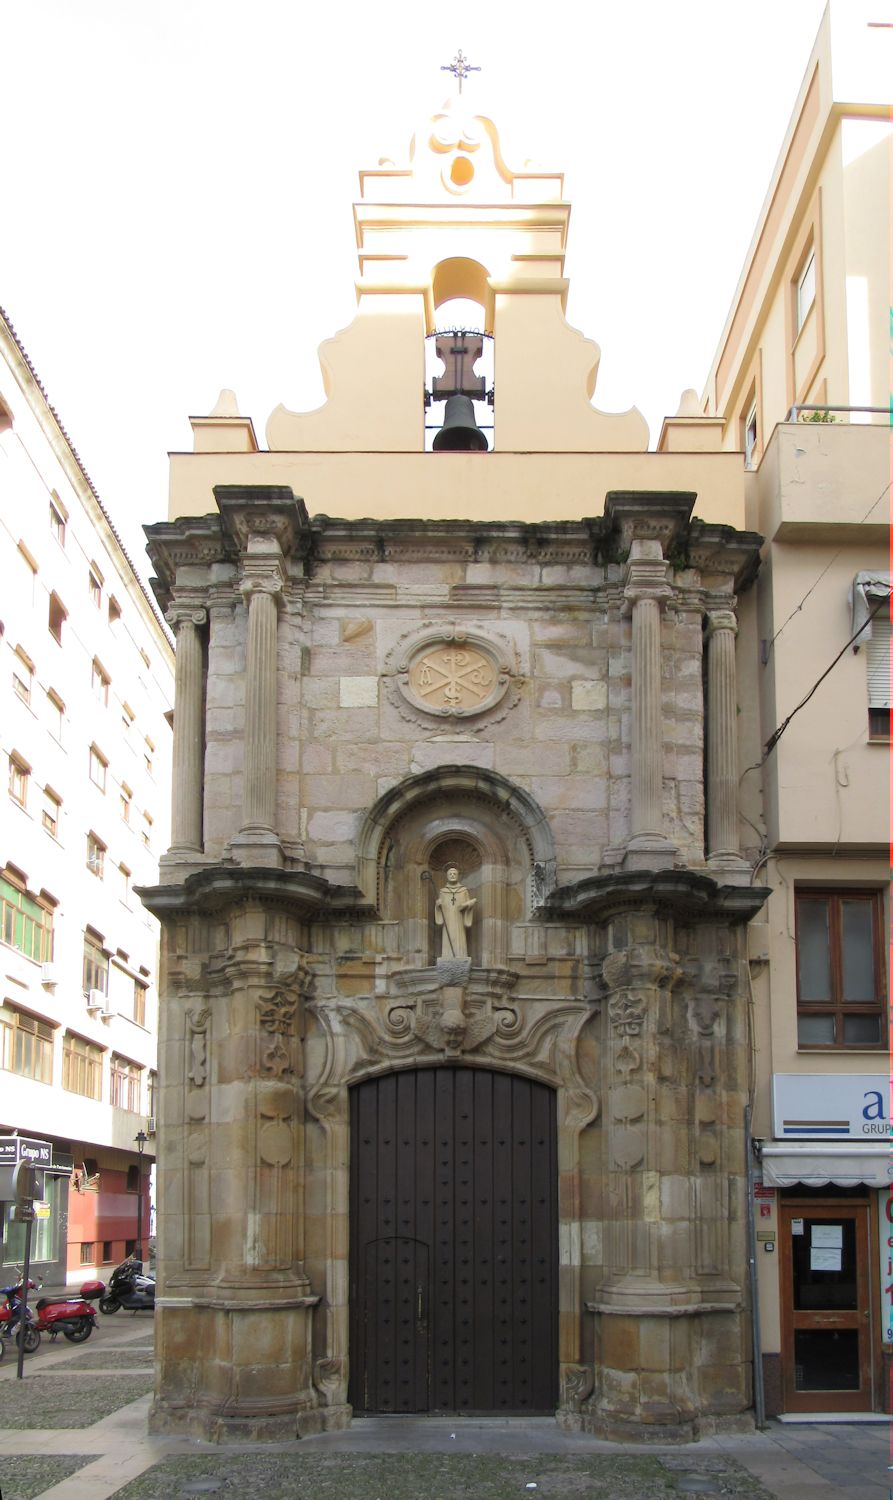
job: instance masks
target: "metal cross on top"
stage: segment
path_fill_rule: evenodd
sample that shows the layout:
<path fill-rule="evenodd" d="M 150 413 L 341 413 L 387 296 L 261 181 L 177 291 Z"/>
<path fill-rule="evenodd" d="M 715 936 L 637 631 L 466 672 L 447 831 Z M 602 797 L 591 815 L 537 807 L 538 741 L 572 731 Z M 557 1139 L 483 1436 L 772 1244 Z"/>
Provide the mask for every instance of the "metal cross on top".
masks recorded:
<path fill-rule="evenodd" d="M 458 91 L 461 96 L 463 82 L 470 71 L 481 71 L 480 65 L 470 65 L 464 55 L 461 49 L 459 49 L 452 63 L 448 65 L 441 65 L 441 71 L 450 71 L 458 81 Z"/>

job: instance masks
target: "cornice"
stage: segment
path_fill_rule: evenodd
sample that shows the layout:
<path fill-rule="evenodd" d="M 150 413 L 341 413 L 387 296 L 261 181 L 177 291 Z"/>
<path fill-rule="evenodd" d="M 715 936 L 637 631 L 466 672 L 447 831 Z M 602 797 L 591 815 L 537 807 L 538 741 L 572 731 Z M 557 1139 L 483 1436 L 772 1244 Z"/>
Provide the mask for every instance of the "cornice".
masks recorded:
<path fill-rule="evenodd" d="M 769 894 L 767 887 L 721 885 L 708 875 L 693 870 L 669 870 L 665 871 L 629 871 L 591 876 L 553 890 L 541 909 L 545 919 L 584 919 L 603 922 L 628 911 L 652 910 L 685 921 L 726 920 L 736 924 L 748 922 L 760 909 Z"/>

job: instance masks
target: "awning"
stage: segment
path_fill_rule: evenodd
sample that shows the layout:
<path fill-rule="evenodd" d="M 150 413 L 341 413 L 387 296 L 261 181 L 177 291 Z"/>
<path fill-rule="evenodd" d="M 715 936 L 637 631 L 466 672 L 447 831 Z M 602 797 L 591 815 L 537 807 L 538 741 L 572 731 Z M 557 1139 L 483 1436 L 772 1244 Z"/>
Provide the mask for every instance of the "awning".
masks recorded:
<path fill-rule="evenodd" d="M 847 1187 L 863 1184 L 881 1188 L 889 1187 L 893 1178 L 893 1140 L 843 1143 L 762 1141 L 761 1154 L 764 1185 L 779 1187 L 801 1185 L 818 1188 L 830 1184 Z"/>

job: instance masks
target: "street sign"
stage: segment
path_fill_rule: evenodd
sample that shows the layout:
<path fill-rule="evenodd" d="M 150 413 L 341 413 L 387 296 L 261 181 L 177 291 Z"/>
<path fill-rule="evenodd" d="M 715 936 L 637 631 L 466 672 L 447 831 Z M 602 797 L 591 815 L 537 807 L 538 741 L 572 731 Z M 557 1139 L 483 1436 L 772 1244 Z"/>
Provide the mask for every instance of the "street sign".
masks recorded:
<path fill-rule="evenodd" d="M 23 1160 L 31 1162 L 34 1166 L 45 1167 L 50 1166 L 52 1161 L 52 1144 L 45 1141 L 17 1136 L 0 1136 L 0 1165 L 14 1165 Z"/>

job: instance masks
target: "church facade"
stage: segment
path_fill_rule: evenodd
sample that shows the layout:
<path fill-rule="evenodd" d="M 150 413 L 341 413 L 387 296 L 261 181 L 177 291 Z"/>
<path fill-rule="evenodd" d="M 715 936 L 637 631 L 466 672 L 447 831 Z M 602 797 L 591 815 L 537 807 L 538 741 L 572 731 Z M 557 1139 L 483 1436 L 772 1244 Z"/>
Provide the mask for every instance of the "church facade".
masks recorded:
<path fill-rule="evenodd" d="M 737 711 L 736 635 L 750 631 L 761 538 L 745 526 L 742 454 L 720 451 L 720 424 L 685 401 L 651 453 L 639 413 L 603 414 L 591 405 L 599 352 L 564 320 L 567 213 L 560 177 L 509 170 L 493 123 L 457 98 L 418 130 L 409 164 L 364 174 L 356 215 L 360 268 L 357 319 L 322 351 L 329 402 L 315 414 L 273 413 L 263 451 L 229 394 L 195 428 L 195 453 L 173 456 L 170 519 L 147 528 L 158 596 L 177 635 L 173 834 L 158 886 L 142 894 L 164 928 L 160 1070 L 156 1430 L 235 1439 L 342 1427 L 355 1412 L 554 1413 L 566 1429 L 684 1439 L 746 1420 L 752 1403 L 746 1112 L 752 1084 L 746 925 L 763 904 L 738 820 L 738 778 L 751 720 Z M 492 437 L 466 439 L 482 410 L 467 334 L 438 344 L 448 390 L 465 401 L 456 446 L 425 452 L 425 346 L 454 298 L 476 302 L 495 358 Z"/>

